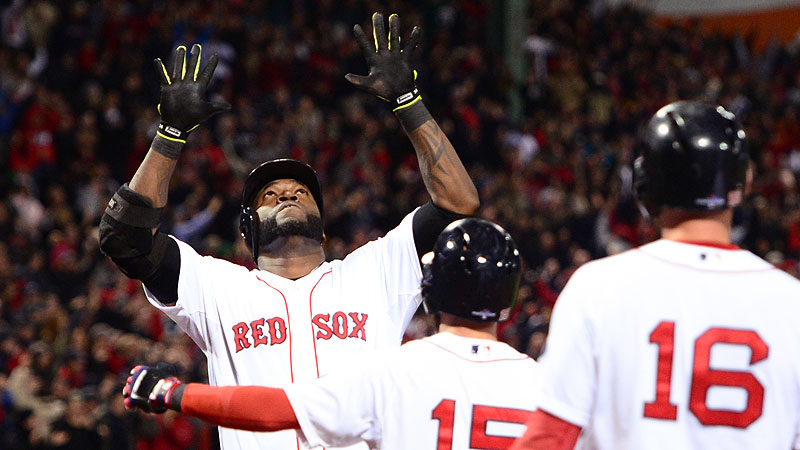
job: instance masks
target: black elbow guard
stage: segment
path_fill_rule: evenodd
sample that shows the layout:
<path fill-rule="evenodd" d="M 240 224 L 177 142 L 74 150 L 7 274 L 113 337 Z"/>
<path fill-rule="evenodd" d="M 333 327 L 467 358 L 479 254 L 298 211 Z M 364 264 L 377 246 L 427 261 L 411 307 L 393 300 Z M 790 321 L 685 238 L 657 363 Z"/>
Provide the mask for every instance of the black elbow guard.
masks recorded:
<path fill-rule="evenodd" d="M 124 274 L 131 278 L 142 280 L 149 278 L 158 270 L 170 244 L 177 245 L 164 233 L 153 234 L 151 230 L 159 225 L 162 208 L 154 208 L 150 200 L 132 190 L 125 184 L 117 191 L 109 202 L 99 225 L 99 238 L 101 251 L 112 259 Z"/>

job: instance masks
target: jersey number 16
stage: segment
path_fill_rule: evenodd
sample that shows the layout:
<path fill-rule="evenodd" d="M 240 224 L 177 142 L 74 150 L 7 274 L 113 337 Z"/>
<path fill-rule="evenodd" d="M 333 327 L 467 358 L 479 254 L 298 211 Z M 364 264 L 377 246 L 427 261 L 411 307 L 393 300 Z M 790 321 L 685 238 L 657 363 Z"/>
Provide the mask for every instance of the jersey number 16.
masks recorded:
<path fill-rule="evenodd" d="M 764 387 L 752 373 L 744 371 L 710 369 L 710 350 L 715 343 L 722 343 L 745 346 L 751 350 L 750 364 L 766 359 L 768 355 L 768 346 L 756 331 L 749 330 L 713 327 L 705 331 L 695 340 L 693 365 L 689 403 L 689 409 L 702 425 L 717 425 L 746 428 L 760 417 L 762 413 L 764 397 Z M 644 417 L 667 420 L 677 420 L 677 405 L 670 402 L 671 379 L 673 359 L 675 321 L 661 321 L 650 334 L 650 342 L 658 345 L 658 356 L 655 400 L 644 404 Z M 707 393 L 712 386 L 724 386 L 744 389 L 747 393 L 747 403 L 745 410 L 737 411 L 709 408 L 706 403 Z"/>

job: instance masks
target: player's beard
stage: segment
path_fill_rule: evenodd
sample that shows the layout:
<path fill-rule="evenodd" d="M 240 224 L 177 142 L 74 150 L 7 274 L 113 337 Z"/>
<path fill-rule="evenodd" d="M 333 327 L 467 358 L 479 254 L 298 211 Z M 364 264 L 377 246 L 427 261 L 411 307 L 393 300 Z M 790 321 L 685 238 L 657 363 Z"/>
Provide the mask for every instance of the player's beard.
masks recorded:
<path fill-rule="evenodd" d="M 315 240 L 321 244 L 323 241 L 323 227 L 321 217 L 307 212 L 305 221 L 293 219 L 278 224 L 275 216 L 266 217 L 259 222 L 259 248 L 260 252 L 267 252 L 271 244 L 276 240 L 283 237 L 298 236 L 304 237 Z"/>

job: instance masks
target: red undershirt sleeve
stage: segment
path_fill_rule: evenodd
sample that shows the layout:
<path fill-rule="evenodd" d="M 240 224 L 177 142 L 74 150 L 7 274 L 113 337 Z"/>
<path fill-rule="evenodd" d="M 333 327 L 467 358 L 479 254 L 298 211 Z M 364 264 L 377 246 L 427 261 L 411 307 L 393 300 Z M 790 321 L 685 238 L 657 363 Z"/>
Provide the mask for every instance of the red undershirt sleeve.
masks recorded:
<path fill-rule="evenodd" d="M 527 424 L 527 428 L 523 436 L 515 441 L 510 450 L 522 450 L 526 449 L 545 450 L 570 450 L 574 448 L 581 431 L 580 427 L 541 410 L 536 410 Z"/>
<path fill-rule="evenodd" d="M 210 423 L 228 428 L 240 429 L 249 431 L 264 432 L 292 429 L 299 429 L 299 425 L 288 398 L 282 389 L 257 386 L 212 386 L 195 383 L 191 383 L 186 386 L 181 402 L 181 412 L 186 415 L 198 418 Z"/>

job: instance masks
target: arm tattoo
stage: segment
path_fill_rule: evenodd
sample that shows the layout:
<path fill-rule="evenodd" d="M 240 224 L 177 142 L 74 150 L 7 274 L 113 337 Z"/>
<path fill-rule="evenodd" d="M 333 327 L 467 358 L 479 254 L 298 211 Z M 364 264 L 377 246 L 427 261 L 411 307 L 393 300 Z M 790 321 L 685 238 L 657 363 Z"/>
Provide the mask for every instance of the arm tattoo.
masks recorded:
<path fill-rule="evenodd" d="M 434 121 L 428 121 L 419 128 L 422 138 L 423 150 L 418 155 L 420 163 L 420 168 L 425 179 L 429 179 L 431 183 L 438 184 L 445 192 L 447 189 L 443 181 L 437 175 L 449 176 L 449 174 L 441 163 L 442 155 L 451 164 L 453 164 L 453 157 L 448 150 L 448 142 L 442 132 Z"/>

